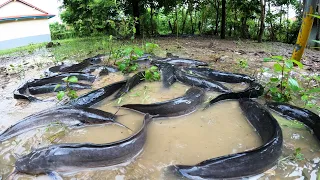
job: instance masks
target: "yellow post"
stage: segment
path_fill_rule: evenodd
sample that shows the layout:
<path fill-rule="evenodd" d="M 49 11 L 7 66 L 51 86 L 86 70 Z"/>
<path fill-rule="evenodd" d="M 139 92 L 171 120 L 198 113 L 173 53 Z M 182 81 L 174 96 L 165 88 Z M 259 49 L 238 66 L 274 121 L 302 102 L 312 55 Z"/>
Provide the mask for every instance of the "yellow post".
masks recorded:
<path fill-rule="evenodd" d="M 317 0 L 306 0 L 306 4 L 304 5 L 305 7 L 302 22 L 298 37 L 297 36 L 297 41 L 294 48 L 292 56 L 292 59 L 294 59 L 298 61 L 300 61 L 309 38 L 310 33 L 312 29 L 313 24 L 313 20 L 314 18 L 308 14 L 313 14 L 317 5 Z"/>

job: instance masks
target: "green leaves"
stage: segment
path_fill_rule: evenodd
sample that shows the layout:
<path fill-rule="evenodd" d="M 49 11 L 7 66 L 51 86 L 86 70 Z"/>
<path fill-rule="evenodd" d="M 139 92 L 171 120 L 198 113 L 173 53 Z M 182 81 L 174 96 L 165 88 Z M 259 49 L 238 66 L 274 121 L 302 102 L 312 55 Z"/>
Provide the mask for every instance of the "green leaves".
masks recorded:
<path fill-rule="evenodd" d="M 300 88 L 298 83 L 295 79 L 291 78 L 288 78 L 288 82 L 291 90 L 292 89 L 294 91 L 298 91 Z"/>
<path fill-rule="evenodd" d="M 78 78 L 75 76 L 69 76 L 62 79 L 62 80 L 67 83 L 77 83 L 78 82 Z"/>
<path fill-rule="evenodd" d="M 57 98 L 60 102 L 62 100 L 65 95 L 65 92 L 63 91 L 59 91 L 57 94 Z"/>
<path fill-rule="evenodd" d="M 148 53 L 153 53 L 155 49 L 159 47 L 159 45 L 154 43 L 151 43 L 147 42 L 145 46 L 147 54 Z"/>
<path fill-rule="evenodd" d="M 151 67 L 145 71 L 145 77 L 144 77 L 146 81 L 159 81 L 160 79 L 160 74 L 157 67 L 155 66 L 153 66 Z"/>
<path fill-rule="evenodd" d="M 275 63 L 277 64 L 274 64 L 274 68 L 275 72 L 280 72 L 284 69 L 283 68 L 279 63 Z"/>
<path fill-rule="evenodd" d="M 303 68 L 303 64 L 300 62 L 296 60 L 292 59 L 290 60 L 294 63 L 301 69 Z"/>

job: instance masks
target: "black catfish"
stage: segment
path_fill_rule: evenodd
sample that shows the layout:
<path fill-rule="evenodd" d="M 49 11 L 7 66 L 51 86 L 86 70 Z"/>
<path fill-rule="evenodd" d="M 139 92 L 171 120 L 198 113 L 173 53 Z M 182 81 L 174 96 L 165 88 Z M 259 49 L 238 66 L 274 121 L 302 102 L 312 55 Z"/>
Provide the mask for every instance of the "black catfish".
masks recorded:
<path fill-rule="evenodd" d="M 34 175 L 44 174 L 54 172 L 65 172 L 75 168 L 82 169 L 89 168 L 104 167 L 116 165 L 130 161 L 142 151 L 147 137 L 147 126 L 152 119 L 150 115 L 145 115 L 142 127 L 134 134 L 122 140 L 110 143 L 103 144 L 81 143 L 59 144 L 46 147 L 35 150 L 30 153 L 29 154 L 18 159 L 15 164 L 15 173 L 22 173 Z"/>
<path fill-rule="evenodd" d="M 134 87 L 144 81 L 145 73 L 146 72 L 143 71 L 139 72 L 134 75 L 127 80 L 125 85 L 122 86 L 122 87 L 114 97 L 114 99 L 116 99 L 122 96 L 127 93 Z"/>
<path fill-rule="evenodd" d="M 175 69 L 172 64 L 171 64 L 164 63 L 159 66 L 161 74 L 162 83 L 164 88 L 168 88 L 176 81 L 175 74 Z"/>
<path fill-rule="evenodd" d="M 206 105 L 205 109 L 216 103 L 220 101 L 233 99 L 248 98 L 256 98 L 262 95 L 263 95 L 264 89 L 264 88 L 261 84 L 254 82 L 252 82 L 249 87 L 242 91 L 236 92 L 232 92 L 226 93 L 219 95 L 213 99 Z"/>
<path fill-rule="evenodd" d="M 256 81 L 255 80 L 253 77 L 243 74 L 226 72 L 214 70 L 209 68 L 198 68 L 192 67 L 190 68 L 185 68 L 183 69 L 190 72 L 190 73 L 205 77 L 216 81 L 231 83 L 240 83 L 244 82 L 249 83 Z"/>
<path fill-rule="evenodd" d="M 89 107 L 97 103 L 113 94 L 118 90 L 124 85 L 125 85 L 126 81 L 120 81 L 95 90 L 81 96 L 75 99 L 70 101 L 68 105 L 70 105 L 74 107 Z"/>
<path fill-rule="evenodd" d="M 196 110 L 196 109 L 204 100 L 205 93 L 202 89 L 195 87 L 191 87 L 185 94 L 185 95 L 174 99 L 162 102 L 151 104 L 130 104 L 122 105 L 121 107 L 130 109 L 143 113 L 147 113 L 156 117 L 171 117 L 184 115 L 192 112 Z"/>
<path fill-rule="evenodd" d="M 188 84 L 187 85 L 199 87 L 207 90 L 221 92 L 225 93 L 230 92 L 232 91 L 220 83 L 210 79 L 198 76 L 195 76 L 177 68 L 175 68 L 175 76 L 177 80 L 184 84 Z"/>
<path fill-rule="evenodd" d="M 28 81 L 29 87 L 36 86 L 41 86 L 46 84 L 55 83 L 62 83 L 65 81 L 61 80 L 66 77 L 74 76 L 78 78 L 78 80 L 82 80 L 92 82 L 94 82 L 96 77 L 93 75 L 86 73 L 74 72 L 70 72 L 72 73 L 64 73 L 52 76 L 46 77 L 47 78 L 36 79 Z"/>
<path fill-rule="evenodd" d="M 281 129 L 277 121 L 261 104 L 249 99 L 240 99 L 239 101 L 241 109 L 249 122 L 254 127 L 261 138 L 263 143 L 263 145 L 255 149 L 239 153 L 213 158 L 199 163 L 195 165 L 177 165 L 169 166 L 167 170 L 176 175 L 185 177 L 189 179 L 222 179 L 247 177 L 262 173 L 276 165 L 282 152 L 283 138 Z"/>
<path fill-rule="evenodd" d="M 290 120 L 295 120 L 299 121 L 303 123 L 312 130 L 319 141 L 320 141 L 320 117 L 312 111 L 298 107 L 284 103 L 276 102 L 267 102 L 266 104 L 268 107 L 287 119 Z"/>
<path fill-rule="evenodd" d="M 167 63 L 172 64 L 176 66 L 208 66 L 208 63 L 201 61 L 192 59 L 180 58 L 162 58 L 164 59 L 160 59 L 154 60 L 150 63 L 156 65 L 161 65 L 161 63 Z"/>
<path fill-rule="evenodd" d="M 51 124 L 61 124 L 72 127 L 77 127 L 85 125 L 104 124 L 114 123 L 119 125 L 125 127 L 125 126 L 115 121 L 116 117 L 115 115 L 101 110 L 90 108 L 84 108 L 62 107 L 52 108 L 48 110 L 41 111 L 37 113 L 31 115 L 21 120 L 15 124 L 10 127 L 0 134 L 0 142 L 11 138 L 28 131 L 41 127 L 47 126 Z"/>
<path fill-rule="evenodd" d="M 29 87 L 29 93 L 33 95 L 40 94 L 56 92 L 61 91 L 65 91 L 67 89 L 67 85 L 65 84 L 55 84 L 51 83 L 53 84 L 46 84 L 41 86 Z M 70 83 L 68 87 L 74 90 L 89 89 L 93 88 L 92 87 L 92 86 L 87 84 L 79 83 Z"/>
<path fill-rule="evenodd" d="M 40 101 L 42 100 L 34 96 L 32 96 L 29 92 L 29 86 L 28 82 L 24 82 L 26 83 L 21 84 L 18 88 L 14 90 L 13 95 L 14 93 L 14 99 L 23 99 L 28 100 L 32 102 L 36 101 Z"/>

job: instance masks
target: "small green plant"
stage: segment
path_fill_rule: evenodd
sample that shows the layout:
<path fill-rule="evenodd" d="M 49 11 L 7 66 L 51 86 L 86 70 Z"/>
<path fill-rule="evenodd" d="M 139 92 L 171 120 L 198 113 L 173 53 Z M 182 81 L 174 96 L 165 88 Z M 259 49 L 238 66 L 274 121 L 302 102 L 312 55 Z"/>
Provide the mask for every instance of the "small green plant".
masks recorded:
<path fill-rule="evenodd" d="M 126 56 L 123 60 L 116 62 L 116 66 L 117 65 L 119 70 L 123 73 L 126 74 L 137 70 L 139 66 L 135 61 L 136 59 L 137 61 L 138 57 L 142 56 L 144 52 L 143 51 L 143 50 L 137 47 L 128 47 L 123 50 L 123 55 Z"/>
<path fill-rule="evenodd" d="M 241 59 L 239 60 L 238 61 L 238 66 L 241 68 L 248 68 L 248 61 L 245 59 Z"/>
<path fill-rule="evenodd" d="M 291 71 L 293 70 L 295 63 L 299 68 L 303 68 L 303 65 L 299 62 L 295 60 L 291 59 L 285 59 L 281 56 L 273 56 L 270 58 L 265 58 L 264 61 L 273 61 L 277 62 L 274 65 L 273 70 L 274 72 L 272 76 L 267 84 L 268 91 L 267 91 L 266 95 L 271 95 L 272 99 L 276 101 L 282 102 L 286 102 L 292 99 L 291 95 L 294 93 L 299 93 L 302 89 L 299 84 L 297 80 L 291 75 Z"/>
<path fill-rule="evenodd" d="M 145 46 L 145 49 L 147 53 L 153 54 L 155 49 L 159 47 L 159 45 L 154 43 L 149 43 L 148 41 Z"/>
<path fill-rule="evenodd" d="M 305 160 L 304 155 L 301 151 L 301 148 L 296 148 L 294 152 L 292 158 L 293 156 L 293 160 L 298 161 L 300 161 Z"/>
<path fill-rule="evenodd" d="M 66 77 L 62 79 L 66 84 L 66 90 L 64 91 L 59 91 L 56 96 L 59 101 L 61 101 L 65 96 L 66 94 L 70 99 L 74 99 L 78 97 L 76 91 L 74 90 L 70 87 L 70 83 L 76 83 L 78 82 L 78 78 L 75 76 L 69 76 L 67 77 Z M 61 86 L 59 83 L 55 88 L 54 90 L 56 90 Z"/>
<path fill-rule="evenodd" d="M 9 73 L 16 74 L 18 75 L 20 79 L 23 79 L 25 76 L 25 71 L 26 71 L 23 65 L 21 64 L 14 66 L 16 65 L 10 64 L 8 68 L 7 69 Z"/>
<path fill-rule="evenodd" d="M 160 73 L 158 69 L 158 67 L 154 66 L 150 67 L 149 69 L 145 70 L 145 74 L 144 79 L 147 81 L 159 81 L 160 79 Z"/>

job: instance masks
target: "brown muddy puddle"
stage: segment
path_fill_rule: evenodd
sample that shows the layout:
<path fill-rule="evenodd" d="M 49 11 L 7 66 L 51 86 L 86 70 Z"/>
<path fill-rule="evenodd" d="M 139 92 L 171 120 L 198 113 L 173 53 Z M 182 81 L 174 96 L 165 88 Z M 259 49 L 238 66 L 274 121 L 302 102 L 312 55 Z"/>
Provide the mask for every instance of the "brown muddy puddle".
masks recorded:
<path fill-rule="evenodd" d="M 201 107 L 195 112 L 185 116 L 155 120 L 149 124 L 147 139 L 143 152 L 134 159 L 125 165 L 106 168 L 89 169 L 82 171 L 76 171 L 64 174 L 62 178 L 72 180 L 79 179 L 83 180 L 92 179 L 113 179 L 117 180 L 126 179 L 130 180 L 141 179 L 172 179 L 163 170 L 167 165 L 178 164 L 192 165 L 211 158 L 252 149 L 261 145 L 260 138 L 245 118 L 242 113 L 237 101 L 227 101 L 216 104 L 203 112 Z M 32 149 L 46 146 L 53 143 L 78 143 L 82 142 L 101 143 L 111 142 L 125 138 L 139 129 L 143 120 L 143 115 L 133 111 L 121 109 L 117 112 L 119 104 L 140 103 L 146 104 L 169 100 L 183 95 L 189 87 L 176 82 L 169 90 L 163 89 L 160 82 L 151 83 L 142 83 L 133 89 L 127 94 L 116 101 L 105 100 L 92 107 L 120 115 L 118 121 L 131 128 L 133 132 L 120 126 L 112 125 L 93 126 L 77 129 L 68 129 L 64 127 L 53 125 L 23 134 L 12 140 L 0 143 L 0 173 L 5 177 L 11 172 L 17 155 L 25 155 Z M 254 179 L 309 179 L 316 180 L 316 175 L 320 159 L 319 142 L 305 129 L 294 129 L 282 126 L 284 137 L 284 153 L 277 167 L 253 178 Z M 48 102 L 44 103 L 31 103 L 17 110 L 20 112 L 26 109 L 26 113 L 15 113 L 11 111 L 5 111 L 5 106 L 1 107 L 2 118 L 12 120 L 1 123 L 1 131 L 18 120 L 33 113 L 49 107 L 55 106 L 57 102 Z M 123 79 L 123 75 L 115 74 L 110 74 L 93 83 L 93 90 L 98 88 Z M 287 156 L 291 155 L 294 149 L 300 147 L 306 160 L 298 162 L 288 161 Z M 50 179 L 46 176 L 40 176 L 36 177 L 25 175 L 19 175 L 14 179 Z M 228 85 L 234 90 L 244 89 L 246 84 Z M 220 93 L 211 92 L 206 94 L 208 99 L 216 96 Z M 40 96 L 45 98 L 55 96 L 55 93 Z M 79 94 L 85 93 L 92 90 L 82 90 Z"/>

